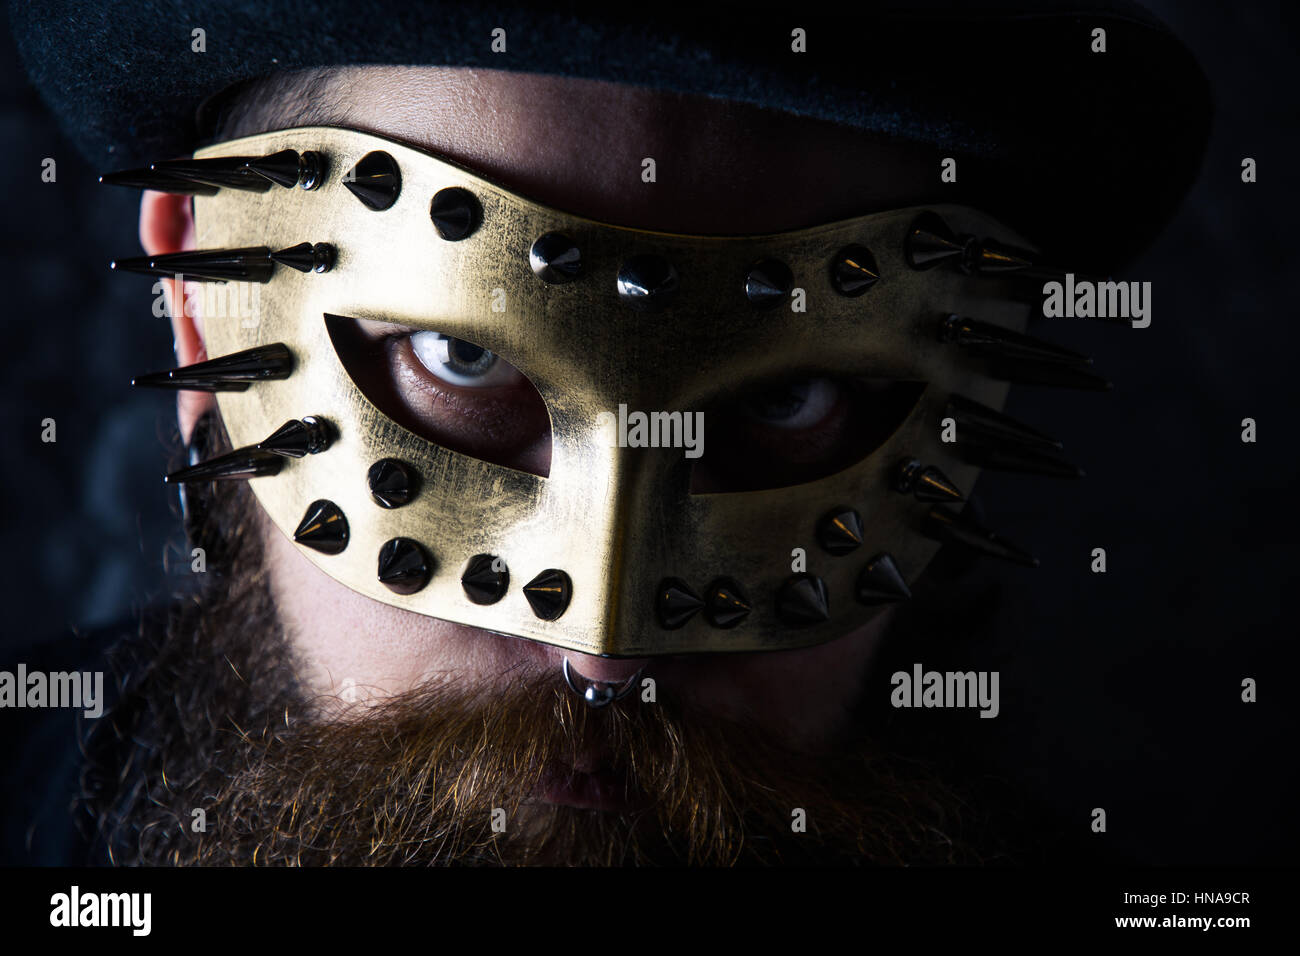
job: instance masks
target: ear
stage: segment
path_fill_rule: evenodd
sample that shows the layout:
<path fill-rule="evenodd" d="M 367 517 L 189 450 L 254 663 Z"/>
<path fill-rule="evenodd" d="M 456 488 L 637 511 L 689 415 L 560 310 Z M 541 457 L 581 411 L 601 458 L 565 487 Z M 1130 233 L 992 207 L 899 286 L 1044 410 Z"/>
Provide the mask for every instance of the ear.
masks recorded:
<path fill-rule="evenodd" d="M 143 193 L 139 228 L 141 244 L 148 255 L 159 255 L 194 249 L 196 245 L 192 202 L 191 197 L 151 191 Z M 180 283 L 173 279 L 162 279 L 162 283 L 171 319 L 177 365 L 188 365 L 207 359 L 203 334 L 202 317 L 197 310 L 202 297 L 196 294 L 195 283 Z M 178 422 L 182 439 L 188 444 L 195 424 L 202 415 L 216 406 L 210 393 L 182 391 L 177 394 Z M 189 286 L 190 294 L 185 295 L 181 285 Z"/>

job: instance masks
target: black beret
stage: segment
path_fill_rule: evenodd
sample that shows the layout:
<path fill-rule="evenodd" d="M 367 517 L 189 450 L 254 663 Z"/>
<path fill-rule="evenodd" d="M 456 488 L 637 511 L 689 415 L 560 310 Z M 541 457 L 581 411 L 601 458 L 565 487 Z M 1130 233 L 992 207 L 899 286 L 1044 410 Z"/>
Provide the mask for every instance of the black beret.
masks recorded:
<path fill-rule="evenodd" d="M 592 78 L 730 99 L 851 125 L 882 136 L 935 146 L 937 155 L 958 157 L 966 202 L 974 181 L 979 204 L 1078 268 L 1109 272 L 1142 248 L 1170 216 L 1197 173 L 1212 118 L 1208 86 L 1195 60 L 1174 36 L 1143 9 L 1123 1 L 1085 6 L 1060 0 L 1018 5 L 917 0 L 840 4 L 749 1 L 678 5 L 617 0 L 541 4 L 457 0 L 11 0 L 10 20 L 27 71 L 73 140 L 106 171 L 188 153 L 204 140 L 199 105 L 242 80 L 308 67 L 356 64 L 453 65 Z M 807 52 L 793 52 L 792 30 L 805 30 Z M 492 52 L 492 32 L 506 30 L 506 52 Z M 1106 52 L 1093 52 L 1092 31 L 1106 30 Z M 192 52 L 193 30 L 203 29 L 205 52 Z"/>

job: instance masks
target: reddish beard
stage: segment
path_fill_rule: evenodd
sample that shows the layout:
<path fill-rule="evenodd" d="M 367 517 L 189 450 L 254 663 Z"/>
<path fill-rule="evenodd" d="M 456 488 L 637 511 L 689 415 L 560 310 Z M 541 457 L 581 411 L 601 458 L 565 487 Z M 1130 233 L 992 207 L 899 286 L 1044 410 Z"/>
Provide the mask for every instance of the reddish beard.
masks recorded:
<path fill-rule="evenodd" d="M 223 785 L 203 807 L 216 826 L 175 856 L 175 862 L 345 865 L 528 863 L 569 864 L 670 863 L 716 865 L 815 861 L 940 862 L 962 857 L 962 851 L 944 833 L 954 802 L 934 781 L 901 776 L 889 761 L 859 753 L 798 754 L 764 741 L 757 732 L 701 713 L 636 698 L 593 712 L 549 678 L 516 684 L 509 693 L 485 699 L 444 684 L 378 704 L 359 718 L 312 723 L 261 739 L 244 738 L 221 758 Z M 620 782 L 616 810 L 577 809 L 545 802 L 545 785 L 588 761 L 599 754 L 602 777 Z"/>

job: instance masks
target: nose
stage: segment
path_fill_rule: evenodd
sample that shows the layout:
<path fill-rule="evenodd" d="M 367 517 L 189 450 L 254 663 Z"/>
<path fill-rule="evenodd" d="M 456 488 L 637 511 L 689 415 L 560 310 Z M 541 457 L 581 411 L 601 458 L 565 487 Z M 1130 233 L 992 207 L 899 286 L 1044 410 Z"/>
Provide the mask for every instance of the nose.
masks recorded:
<path fill-rule="evenodd" d="M 649 658 L 635 658 L 617 659 L 605 658 L 569 651 L 560 651 L 559 656 L 568 658 L 571 669 L 591 681 L 620 685 L 632 678 L 649 662 Z"/>

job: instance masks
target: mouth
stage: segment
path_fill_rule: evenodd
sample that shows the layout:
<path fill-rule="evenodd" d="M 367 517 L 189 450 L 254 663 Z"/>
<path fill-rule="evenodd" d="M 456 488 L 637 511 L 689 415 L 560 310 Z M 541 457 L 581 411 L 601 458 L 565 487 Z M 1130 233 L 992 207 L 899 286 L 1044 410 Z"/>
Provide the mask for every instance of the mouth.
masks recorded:
<path fill-rule="evenodd" d="M 611 761 L 602 760 L 587 770 L 579 770 L 560 761 L 552 761 L 547 767 L 534 793 L 542 801 L 555 805 L 609 812 L 623 812 L 636 809 L 644 803 L 644 797 L 630 781 L 626 772 L 617 769 Z"/>

